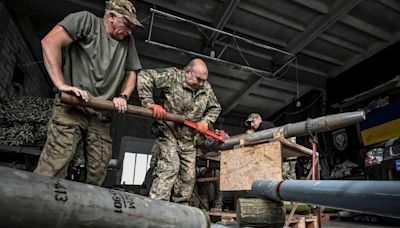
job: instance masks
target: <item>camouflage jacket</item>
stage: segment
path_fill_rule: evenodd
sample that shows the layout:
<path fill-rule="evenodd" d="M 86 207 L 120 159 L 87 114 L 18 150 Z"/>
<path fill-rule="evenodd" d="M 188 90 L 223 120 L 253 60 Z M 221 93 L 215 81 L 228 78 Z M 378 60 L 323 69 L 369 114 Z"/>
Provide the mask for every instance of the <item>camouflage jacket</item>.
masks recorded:
<path fill-rule="evenodd" d="M 153 89 L 156 88 L 161 90 L 161 97 L 163 101 L 163 106 L 167 112 L 183 115 L 189 120 L 196 122 L 203 120 L 210 126 L 216 121 L 221 111 L 221 107 L 209 83 L 206 81 L 201 89 L 194 91 L 185 81 L 184 71 L 173 67 L 171 68 L 151 69 L 143 70 L 138 74 L 137 85 L 138 93 L 143 106 L 154 102 Z M 174 127 L 173 124 L 169 123 L 168 125 Z"/>

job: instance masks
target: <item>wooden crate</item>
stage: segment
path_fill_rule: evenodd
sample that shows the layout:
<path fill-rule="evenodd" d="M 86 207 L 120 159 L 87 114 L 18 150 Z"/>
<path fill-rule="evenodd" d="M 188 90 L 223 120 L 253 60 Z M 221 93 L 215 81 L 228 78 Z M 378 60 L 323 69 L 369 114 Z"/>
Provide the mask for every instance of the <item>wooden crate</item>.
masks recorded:
<path fill-rule="evenodd" d="M 302 216 L 296 215 L 290 222 L 288 227 L 303 228 L 318 228 L 318 220 L 317 216 Z"/>
<path fill-rule="evenodd" d="M 282 138 L 279 138 L 262 143 L 249 145 L 242 145 L 230 150 L 224 151 L 221 153 L 220 174 L 220 191 L 236 191 L 251 190 L 251 186 L 254 180 L 261 179 L 278 180 L 282 180 L 282 159 L 287 157 L 308 156 L 312 155 L 312 151 L 309 149 L 291 142 L 289 140 Z"/>

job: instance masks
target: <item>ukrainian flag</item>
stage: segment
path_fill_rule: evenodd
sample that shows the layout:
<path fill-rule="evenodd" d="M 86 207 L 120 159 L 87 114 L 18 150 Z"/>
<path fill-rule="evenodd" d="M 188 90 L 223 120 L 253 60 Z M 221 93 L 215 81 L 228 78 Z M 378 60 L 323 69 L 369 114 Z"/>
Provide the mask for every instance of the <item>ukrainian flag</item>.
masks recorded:
<path fill-rule="evenodd" d="M 366 120 L 360 123 L 361 136 L 365 146 L 377 143 L 391 139 L 391 138 L 400 137 L 400 102 L 395 102 L 397 103 L 392 103 L 384 107 L 374 110 L 370 112 L 366 115 Z"/>

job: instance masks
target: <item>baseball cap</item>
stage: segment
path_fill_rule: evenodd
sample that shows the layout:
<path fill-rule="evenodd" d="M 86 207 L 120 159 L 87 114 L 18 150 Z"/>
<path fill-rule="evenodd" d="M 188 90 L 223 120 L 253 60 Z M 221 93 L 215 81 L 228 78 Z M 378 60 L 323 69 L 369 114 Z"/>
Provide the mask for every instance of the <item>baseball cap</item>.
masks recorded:
<path fill-rule="evenodd" d="M 143 24 L 138 20 L 136 14 L 136 10 L 132 3 L 128 0 L 108 0 L 110 1 L 106 1 L 106 9 L 114 11 L 122 15 L 131 23 L 141 28 L 144 28 Z"/>
<path fill-rule="evenodd" d="M 249 126 L 249 122 L 250 122 L 255 118 L 259 117 L 262 118 L 260 114 L 256 113 L 251 113 L 247 118 L 245 122 L 245 125 L 248 126 Z"/>

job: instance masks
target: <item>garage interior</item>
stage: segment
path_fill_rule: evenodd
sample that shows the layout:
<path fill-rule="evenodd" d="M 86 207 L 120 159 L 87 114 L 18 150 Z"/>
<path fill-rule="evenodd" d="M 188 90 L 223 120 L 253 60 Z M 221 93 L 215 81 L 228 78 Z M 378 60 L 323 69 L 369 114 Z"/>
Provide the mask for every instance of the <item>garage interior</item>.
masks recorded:
<path fill-rule="evenodd" d="M 327 130 L 317 134 L 320 169 L 320 178 L 326 180 L 400 180 L 400 121 L 400 65 L 397 61 L 400 53 L 400 1 L 390 0 L 206 0 L 202 1 L 166 0 L 134 0 L 139 20 L 144 24 L 144 29 L 135 28 L 133 34 L 141 63 L 144 69 L 175 66 L 182 69 L 192 57 L 200 57 L 207 63 L 209 71 L 209 81 L 223 109 L 214 127 L 223 130 L 231 136 L 244 133 L 247 128 L 244 123 L 249 113 L 258 113 L 266 120 L 274 122 L 275 127 L 345 112 L 366 111 L 367 121 L 333 130 Z M 89 11 L 100 17 L 104 15 L 104 1 L 90 0 L 1 0 L 0 5 L 0 128 L 0 165 L 31 171 L 35 166 L 46 136 L 37 132 L 44 131 L 47 119 L 43 116 L 51 114 L 52 99 L 56 92 L 44 66 L 40 41 L 57 23 L 70 13 L 85 10 Z M 112 134 L 113 138 L 113 163 L 109 168 L 104 187 L 122 186 L 124 157 L 128 154 L 146 154 L 146 170 L 155 136 L 149 132 L 154 119 L 139 116 L 115 114 L 113 118 Z M 377 163 L 366 163 L 370 151 L 375 148 L 390 148 L 394 155 Z M 376 138 L 368 138 L 366 131 L 377 122 L 387 124 Z M 296 143 L 311 150 L 308 136 L 296 137 Z M 136 90 L 129 100 L 129 104 L 141 106 Z M 339 133 L 346 138 L 340 146 L 335 138 Z M 307 167 L 309 159 L 297 161 Z M 132 179 L 130 185 L 142 185 Z M 46 106 L 35 104 L 44 101 Z M 369 122 L 368 117 L 376 119 Z M 40 102 L 36 98 L 43 98 Z"/>

